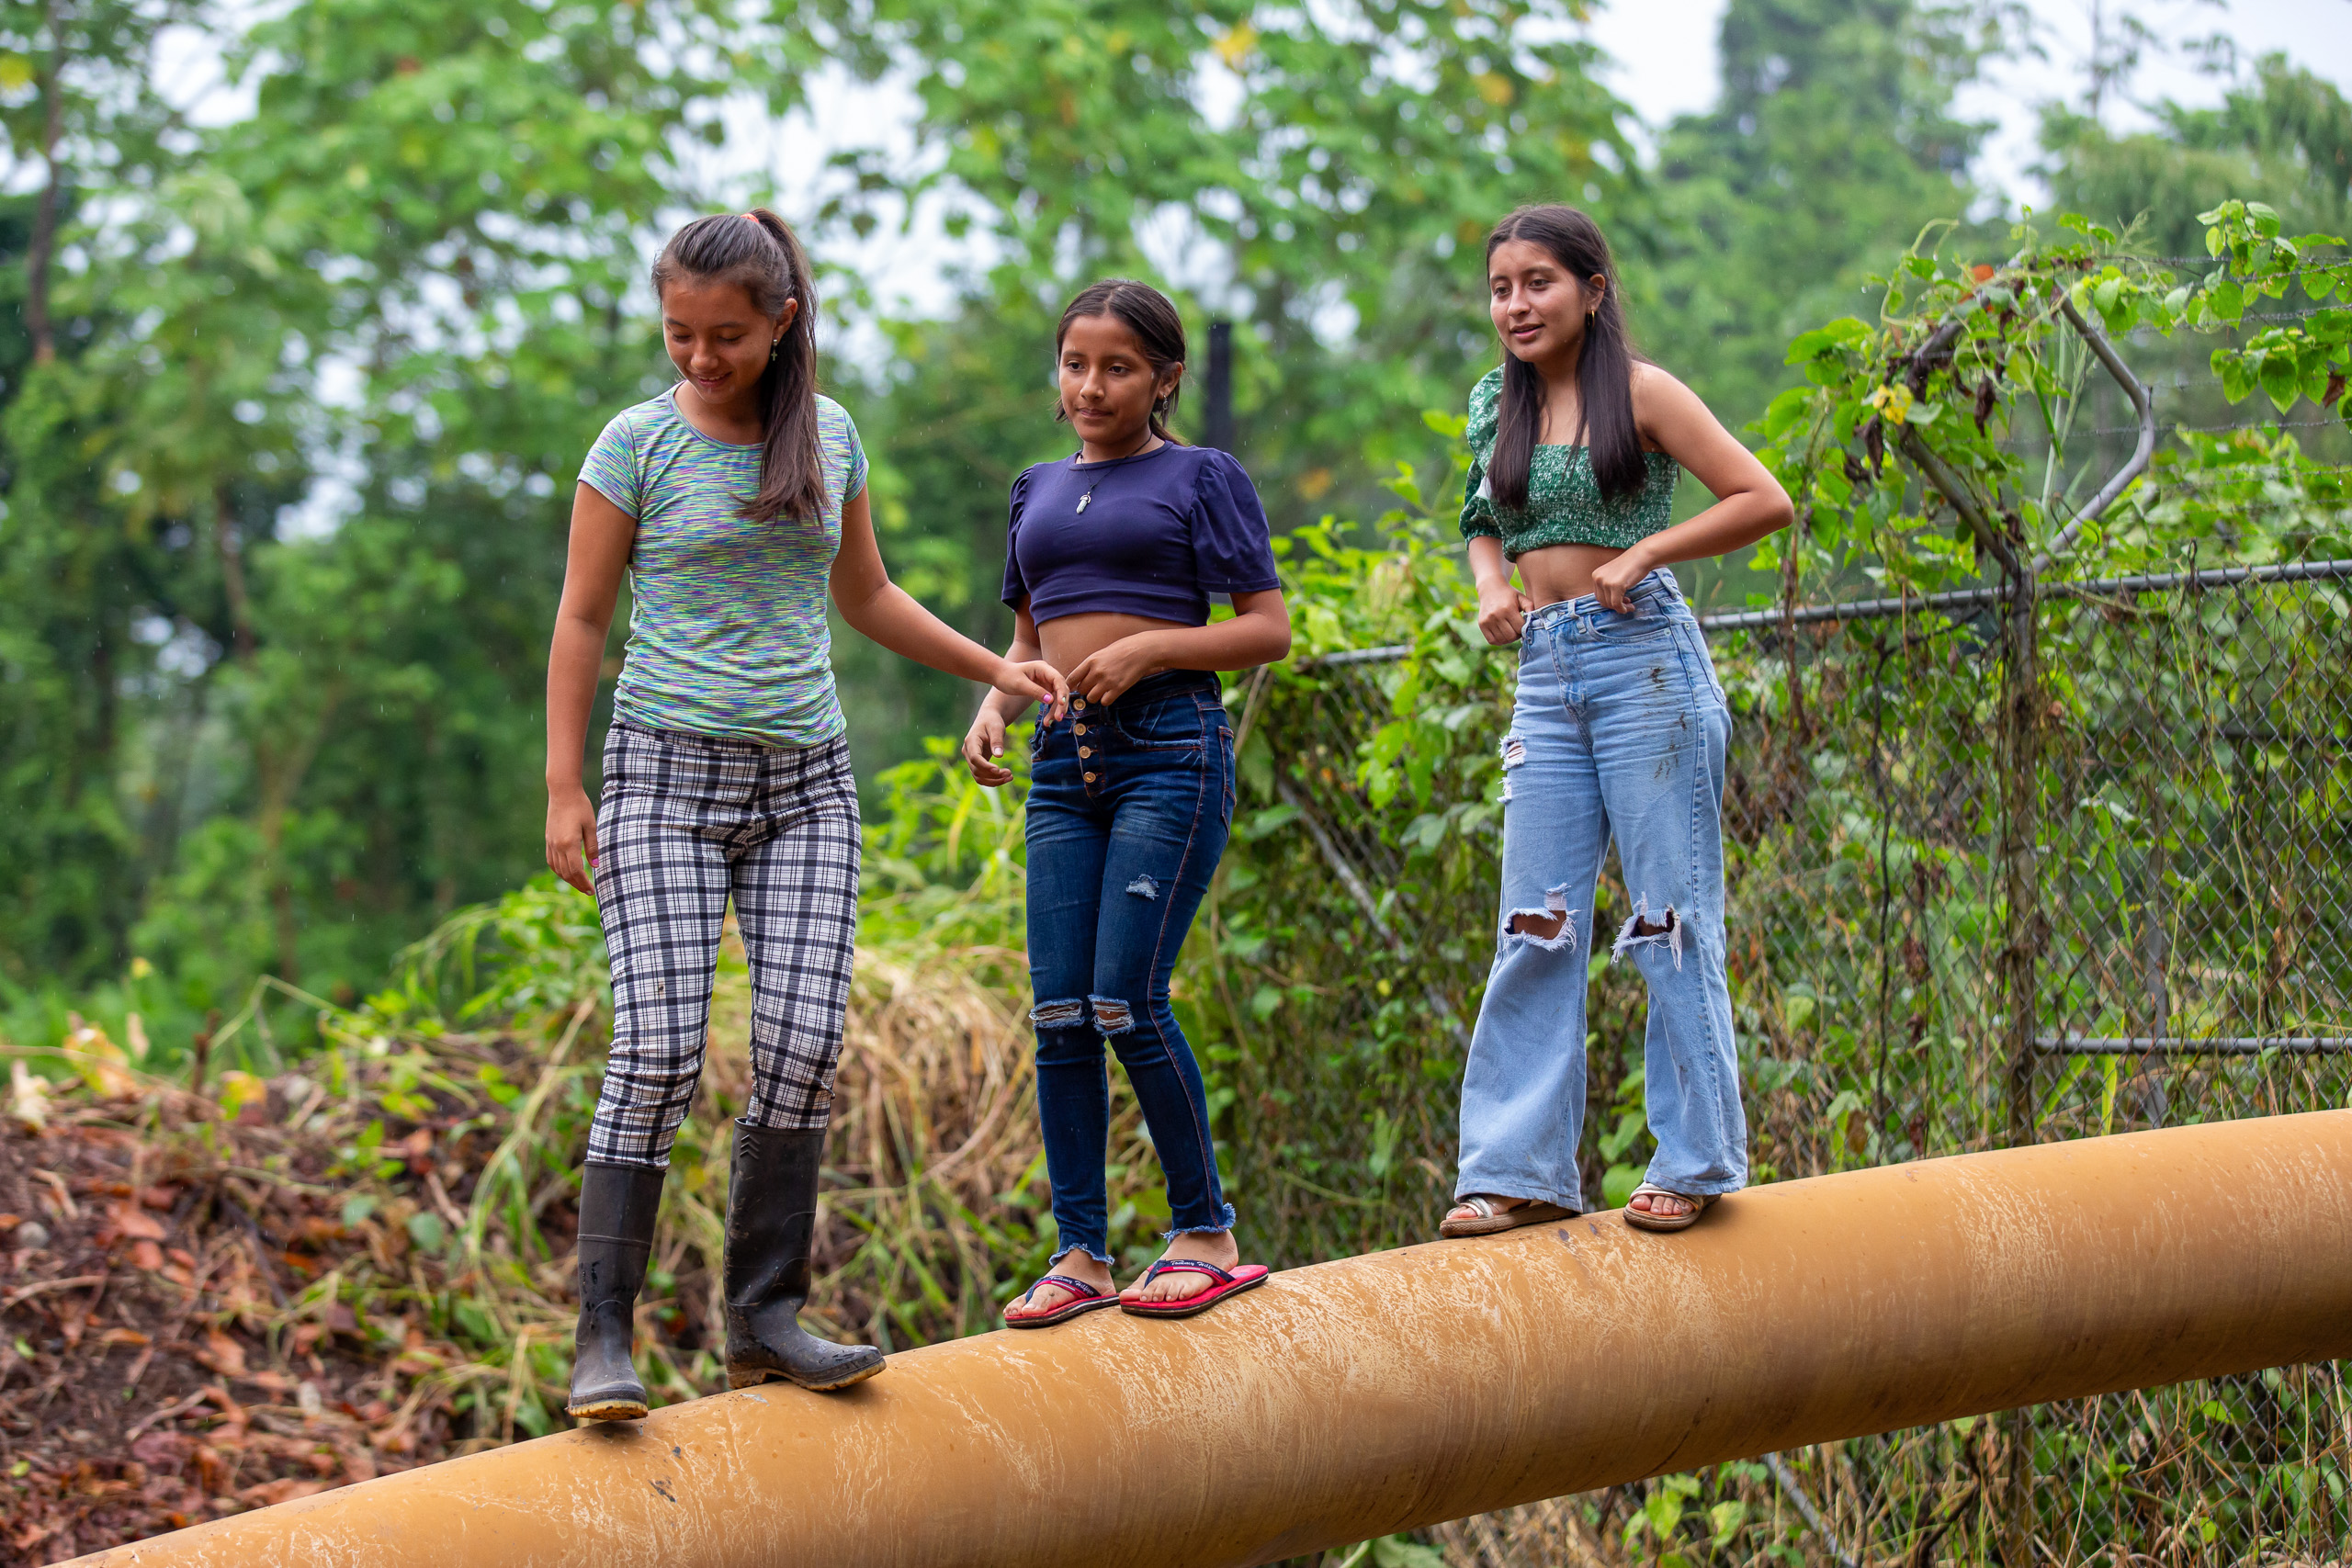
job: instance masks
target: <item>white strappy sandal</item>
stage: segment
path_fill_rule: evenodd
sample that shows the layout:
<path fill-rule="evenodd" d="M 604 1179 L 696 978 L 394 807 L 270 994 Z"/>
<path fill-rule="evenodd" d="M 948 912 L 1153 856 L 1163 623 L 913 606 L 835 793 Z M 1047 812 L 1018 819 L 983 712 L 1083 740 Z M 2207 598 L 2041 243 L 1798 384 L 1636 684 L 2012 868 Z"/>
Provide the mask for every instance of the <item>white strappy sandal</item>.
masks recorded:
<path fill-rule="evenodd" d="M 1690 1228 L 1716 1200 L 1716 1194 L 1699 1195 L 1676 1192 L 1646 1182 L 1639 1186 L 1630 1197 L 1623 1215 L 1629 1225 L 1648 1231 L 1662 1233 L 1675 1232 Z M 1681 1215 L 1664 1215 L 1632 1208 L 1632 1200 L 1645 1196 L 1669 1197 L 1692 1206 Z"/>
<path fill-rule="evenodd" d="M 1442 1223 L 1439 1233 L 1445 1238 L 1464 1238 L 1497 1234 L 1522 1226 L 1577 1217 L 1577 1211 L 1544 1201 L 1532 1200 L 1508 1209 L 1498 1208 L 1495 1198 L 1488 1195 L 1467 1195 L 1454 1206 L 1471 1210 L 1469 1217 L 1460 1217 L 1450 1212 Z"/>

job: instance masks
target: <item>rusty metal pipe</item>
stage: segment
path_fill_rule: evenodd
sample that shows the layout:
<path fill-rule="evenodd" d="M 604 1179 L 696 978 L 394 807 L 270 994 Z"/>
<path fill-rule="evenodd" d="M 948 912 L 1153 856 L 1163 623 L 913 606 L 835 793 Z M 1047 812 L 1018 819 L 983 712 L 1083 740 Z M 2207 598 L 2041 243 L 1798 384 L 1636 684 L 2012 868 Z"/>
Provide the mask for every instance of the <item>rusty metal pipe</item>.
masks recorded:
<path fill-rule="evenodd" d="M 244 1515 L 81 1560 L 112 1568 L 316 1562 L 356 1568 L 829 1564 L 829 1568 L 937 1568 L 1066 1562 L 1139 1568 L 1238 1568 L 1511 1505 L 1788 1448 L 2047 1401 L 2352 1355 L 2352 1111 L 2227 1122 L 1983 1154 L 1773 1185 L 1736 1195 L 1683 1235 L 1645 1235 L 1608 1213 L 1480 1241 L 1435 1243 L 1291 1271 L 1201 1320 L 1167 1324 L 1098 1314 L 1054 1330 L 989 1335 L 894 1356 L 887 1374 L 840 1396 L 769 1386 L 670 1407 L 638 1426 L 564 1433 Z"/>

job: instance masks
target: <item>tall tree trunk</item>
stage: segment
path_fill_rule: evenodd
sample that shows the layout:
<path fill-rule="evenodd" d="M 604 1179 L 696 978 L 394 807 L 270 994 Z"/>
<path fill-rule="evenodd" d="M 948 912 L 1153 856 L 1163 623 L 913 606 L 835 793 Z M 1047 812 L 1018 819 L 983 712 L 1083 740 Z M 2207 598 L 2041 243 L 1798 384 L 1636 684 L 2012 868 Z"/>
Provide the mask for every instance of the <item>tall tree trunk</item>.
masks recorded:
<path fill-rule="evenodd" d="M 242 554 L 242 537 L 234 521 L 229 487 L 224 483 L 216 488 L 213 543 L 231 618 L 233 652 L 241 663 L 250 663 L 257 649 Z"/>
<path fill-rule="evenodd" d="M 24 316 L 34 364 L 47 365 L 55 359 L 54 335 L 51 319 L 49 280 L 54 249 L 61 177 L 55 149 L 62 136 L 62 66 L 64 51 L 56 0 L 48 0 L 42 14 L 50 45 L 39 78 L 44 110 L 41 152 L 47 178 L 38 202 L 27 254 L 28 277 Z"/>
<path fill-rule="evenodd" d="M 268 889 L 279 977 L 291 984 L 300 984 L 299 926 L 291 885 L 282 855 L 284 826 L 294 794 L 315 746 L 297 750 L 300 761 L 282 753 L 264 732 L 254 735 L 254 764 L 262 798 L 256 827 L 262 841 L 262 872 Z M 256 656 L 257 645 L 243 560 L 241 535 L 236 525 L 229 485 L 218 485 L 214 498 L 213 544 L 231 620 L 233 656 L 241 666 L 250 669 Z"/>

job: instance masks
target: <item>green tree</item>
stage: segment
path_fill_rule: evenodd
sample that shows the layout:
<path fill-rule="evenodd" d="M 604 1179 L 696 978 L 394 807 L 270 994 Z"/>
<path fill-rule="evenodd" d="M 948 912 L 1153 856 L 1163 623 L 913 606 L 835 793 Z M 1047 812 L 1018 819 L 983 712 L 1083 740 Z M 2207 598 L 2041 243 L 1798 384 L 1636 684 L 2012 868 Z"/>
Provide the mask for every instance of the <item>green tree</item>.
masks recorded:
<path fill-rule="evenodd" d="M 2232 197 L 2261 201 L 2276 209 L 2290 231 L 2319 231 L 2341 234 L 2352 229 L 2352 107 L 2335 85 L 2275 53 L 2256 62 L 2251 79 L 2234 84 L 2219 107 L 2196 108 L 2167 101 L 2154 106 L 2155 129 L 2123 136 L 2109 132 L 2095 115 L 2055 104 L 2045 112 L 2041 133 L 2047 158 L 2043 172 L 2060 206 L 2124 229 L 2139 224 L 2133 237 L 2157 255 L 2202 256 L 2204 230 L 2198 217 Z"/>
<path fill-rule="evenodd" d="M 877 159 L 853 159 L 865 196 L 845 198 L 831 220 L 873 224 L 888 201 L 940 190 L 984 232 L 992 259 L 946 320 L 893 326 L 894 362 L 869 376 L 858 412 L 876 453 L 885 543 L 978 636 L 1001 639 L 1011 623 L 998 605 L 1007 487 L 1021 468 L 1068 449 L 1050 420 L 1049 336 L 1061 300 L 1090 278 L 1119 272 L 1159 282 L 1184 306 L 1199 359 L 1213 315 L 1237 320 L 1237 444 L 1281 532 L 1335 510 L 1374 514 L 1397 462 L 1442 462 L 1442 446 L 1418 417 L 1424 408 L 1458 406 L 1494 355 L 1476 254 L 1486 229 L 1514 205 L 1550 198 L 1629 212 L 1634 156 L 1623 107 L 1591 79 L 1591 48 L 1566 39 L 1575 10 L 1562 0 L 1272 7 L 1234 0 L 1178 11 L 1121 0 L 1069 0 L 1018 7 L 980 0 L 888 0 L 862 30 L 839 17 L 860 69 L 911 81 L 924 107 L 918 132 L 935 171 L 909 189 Z M 894 760 L 914 749 L 880 727 L 920 715 L 960 730 L 967 698 L 942 678 L 876 672 L 887 700 L 852 720 Z"/>
<path fill-rule="evenodd" d="M 577 460 L 603 418 L 658 383 L 659 342 L 624 301 L 642 272 L 649 220 L 696 193 L 687 169 L 745 51 L 762 44 L 713 6 L 651 5 L 604 17 L 513 4 L 469 6 L 312 0 L 244 32 L 214 34 L 257 109 L 231 127 L 176 132 L 182 154 L 89 183 L 107 220 L 66 230 L 78 262 L 54 287 L 74 345 L 10 407 L 10 570 L 49 579 L 10 606 L 143 659 L 51 656 L 51 712 L 75 723 L 137 695 L 136 741 L 119 755 L 17 728 L 8 758 L 19 788 L 39 796 L 65 761 L 88 781 L 80 818 L 130 869 L 101 880 L 86 845 L 29 844 L 31 875 L 50 903 L 4 942 L 17 979 L 81 978 L 124 957 L 123 931 L 178 978 L 187 1007 L 213 1007 L 263 967 L 324 987 L 364 978 L 437 909 L 511 886 L 535 863 L 540 670 Z M 95 933 L 66 955 L 55 898 L 83 897 Z M 791 49 L 771 39 L 763 77 L 783 96 Z M 38 562 L 89 555 L 104 540 L 116 554 L 74 576 Z M 136 823 L 121 810 L 126 788 L 153 806 Z"/>
<path fill-rule="evenodd" d="M 172 0 L 45 0 L 0 6 L 0 131 L 17 167 L 40 171 L 40 190 L 0 206 L 0 289 L 11 308 L 0 326 L 0 479 L 7 495 L 0 521 L 0 815 L 10 826 L 0 837 L 0 980 L 58 972 L 83 978 L 118 953 L 141 873 L 137 801 L 124 801 L 116 786 L 138 692 L 155 668 L 154 639 L 140 639 L 141 588 L 171 578 L 173 547 L 123 529 L 90 456 L 116 412 L 86 390 L 81 368 L 97 342 L 122 325 L 121 301 L 61 288 L 61 239 L 82 237 L 75 222 L 91 191 L 151 188 L 182 164 L 163 143 L 175 116 L 153 89 L 154 43 L 164 28 L 193 13 Z"/>
<path fill-rule="evenodd" d="M 1980 199 L 1966 173 L 1986 127 L 1954 118 L 1954 95 L 2002 43 L 1998 17 L 1973 6 L 1903 0 L 1731 0 L 1720 30 L 1722 96 L 1711 112 L 1677 120 L 1662 140 L 1655 178 L 1660 212 L 1655 247 L 1635 268 L 1635 333 L 1663 365 L 1690 382 L 1734 429 L 1757 415 L 1784 378 L 1783 346 L 1807 325 L 1857 310 L 1867 277 L 1933 221 L 1962 218 Z"/>

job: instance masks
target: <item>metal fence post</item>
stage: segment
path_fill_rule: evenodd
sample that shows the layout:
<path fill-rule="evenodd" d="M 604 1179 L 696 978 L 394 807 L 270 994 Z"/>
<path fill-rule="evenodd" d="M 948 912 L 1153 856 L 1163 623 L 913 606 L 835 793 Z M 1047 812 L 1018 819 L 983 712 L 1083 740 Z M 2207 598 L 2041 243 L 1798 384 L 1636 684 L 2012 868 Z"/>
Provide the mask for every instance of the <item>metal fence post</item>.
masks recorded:
<path fill-rule="evenodd" d="M 2021 568 L 2009 575 L 2010 600 L 2004 624 L 2004 676 L 1997 755 L 2003 773 L 1998 853 L 2005 907 L 2001 965 L 2007 1085 L 2005 1143 L 2018 1146 L 2035 1138 L 2032 1081 L 2039 1019 L 2038 958 L 2046 922 L 2042 910 L 2039 852 L 2041 699 L 2039 677 L 2036 583 L 2031 569 Z"/>
<path fill-rule="evenodd" d="M 2039 1013 L 2039 953 L 2044 924 L 2039 842 L 2041 698 L 2039 676 L 2036 575 L 2030 566 L 2012 562 L 2007 572 L 2009 601 L 2004 619 L 2004 673 L 1997 755 L 2003 773 L 1998 855 L 2005 908 L 2000 962 L 2007 1073 L 2005 1144 L 2014 1147 L 2036 1141 L 2033 1082 Z M 1996 1517 L 1999 1556 L 2006 1568 L 2032 1568 L 2035 1438 L 2031 1409 L 2007 1411 Z"/>

